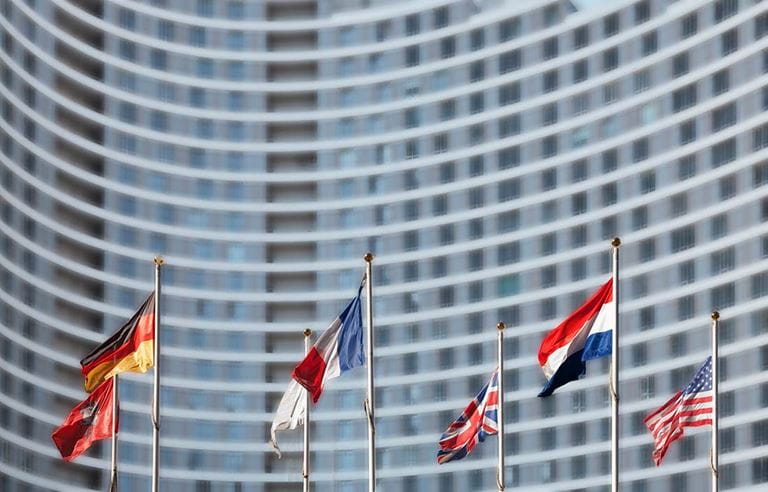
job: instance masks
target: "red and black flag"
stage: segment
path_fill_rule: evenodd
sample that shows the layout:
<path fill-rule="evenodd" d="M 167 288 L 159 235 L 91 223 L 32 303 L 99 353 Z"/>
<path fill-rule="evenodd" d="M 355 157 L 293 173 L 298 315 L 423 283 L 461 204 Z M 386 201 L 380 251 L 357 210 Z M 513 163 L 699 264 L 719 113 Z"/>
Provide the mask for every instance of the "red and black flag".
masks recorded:
<path fill-rule="evenodd" d="M 154 365 L 153 352 L 155 296 L 153 292 L 146 300 L 130 320 L 108 339 L 81 360 L 82 373 L 85 378 L 85 390 L 90 393 L 104 381 L 122 372 L 145 372 Z"/>
<path fill-rule="evenodd" d="M 63 459 L 67 461 L 72 461 L 86 451 L 95 441 L 111 437 L 113 421 L 116 417 L 113 413 L 113 398 L 115 398 L 112 382 L 104 382 L 89 395 L 87 399 L 77 405 L 71 412 L 59 428 L 55 430 L 51 436 Z"/>

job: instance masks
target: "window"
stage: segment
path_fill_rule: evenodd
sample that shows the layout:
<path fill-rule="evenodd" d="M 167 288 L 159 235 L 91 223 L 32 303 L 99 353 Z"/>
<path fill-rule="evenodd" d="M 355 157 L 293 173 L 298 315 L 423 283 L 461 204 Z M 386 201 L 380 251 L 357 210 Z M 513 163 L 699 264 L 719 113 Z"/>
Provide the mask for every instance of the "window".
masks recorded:
<path fill-rule="evenodd" d="M 574 49 L 580 49 L 586 47 L 589 43 L 589 33 L 588 26 L 582 26 L 574 31 L 573 36 L 573 43 Z"/>
<path fill-rule="evenodd" d="M 541 142 L 542 149 L 541 153 L 544 158 L 548 158 L 557 155 L 558 151 L 558 145 L 557 136 L 554 135 L 543 138 Z"/>
<path fill-rule="evenodd" d="M 647 159 L 649 154 L 649 143 L 647 138 L 643 138 L 633 142 L 632 146 L 632 150 L 633 162 L 638 162 Z"/>
<path fill-rule="evenodd" d="M 547 105 L 542 108 L 542 122 L 543 126 L 548 126 L 557 123 L 558 119 L 558 108 L 557 103 L 552 103 Z"/>
<path fill-rule="evenodd" d="M 738 32 L 735 28 L 726 32 L 721 35 L 721 55 L 725 56 L 734 52 L 738 49 Z"/>
<path fill-rule="evenodd" d="M 690 37 L 697 33 L 698 23 L 697 13 L 693 13 L 688 15 L 681 20 L 681 34 L 683 39 Z"/>
<path fill-rule="evenodd" d="M 689 72 L 689 57 L 687 52 L 678 55 L 673 58 L 673 73 L 675 77 L 679 77 Z"/>
<path fill-rule="evenodd" d="M 520 22 L 518 17 L 513 19 L 509 19 L 504 21 L 499 24 L 499 39 L 503 42 L 517 37 L 520 33 Z"/>
<path fill-rule="evenodd" d="M 471 64 L 469 68 L 470 76 L 470 81 L 474 82 L 482 80 L 485 78 L 485 66 L 483 61 L 478 61 Z"/>
<path fill-rule="evenodd" d="M 672 93 L 673 105 L 673 111 L 678 112 L 688 108 L 696 104 L 697 100 L 697 89 L 695 84 L 691 84 Z"/>
<path fill-rule="evenodd" d="M 557 70 L 554 70 L 543 73 L 543 92 L 546 93 L 551 92 L 558 89 L 559 83 L 559 78 Z"/>
<path fill-rule="evenodd" d="M 658 48 L 658 38 L 656 30 L 642 36 L 642 55 L 647 56 L 652 54 L 656 52 Z"/>
<path fill-rule="evenodd" d="M 672 231 L 671 237 L 671 247 L 673 254 L 691 248 L 695 245 L 695 230 L 694 226 L 685 226 Z"/>
<path fill-rule="evenodd" d="M 603 54 L 603 71 L 606 72 L 613 70 L 618 67 L 619 59 L 618 48 L 614 47 L 604 51 Z"/>
<path fill-rule="evenodd" d="M 421 29 L 420 18 L 418 14 L 413 14 L 407 16 L 405 20 L 405 27 L 406 35 L 409 36 L 415 35 L 419 33 Z"/>
<path fill-rule="evenodd" d="M 449 37 L 441 40 L 440 45 L 441 58 L 446 59 L 444 58 L 449 58 L 454 56 L 456 51 L 456 45 L 454 37 Z"/>
<path fill-rule="evenodd" d="M 727 272 L 733 270 L 735 266 L 735 251 L 733 247 L 724 249 L 715 252 L 710 255 L 711 269 L 711 274 L 715 275 Z"/>
<path fill-rule="evenodd" d="M 635 25 L 640 24 L 646 22 L 650 17 L 650 5 L 649 0 L 644 0 L 635 4 L 634 9 Z"/>
<path fill-rule="evenodd" d="M 476 29 L 470 32 L 470 47 L 472 51 L 475 51 L 481 49 L 485 46 L 485 32 L 481 29 Z"/>
<path fill-rule="evenodd" d="M 756 17 L 754 22 L 755 40 L 758 40 L 765 36 L 768 32 L 768 13 L 764 13 Z"/>
<path fill-rule="evenodd" d="M 433 14 L 434 24 L 434 28 L 437 29 L 445 27 L 449 24 L 449 9 L 446 7 L 441 7 L 434 10 Z"/>
<path fill-rule="evenodd" d="M 653 328 L 655 325 L 655 312 L 653 306 L 642 308 L 639 312 L 639 324 L 641 330 L 647 330 Z"/>
<path fill-rule="evenodd" d="M 710 294 L 710 305 L 716 309 L 720 309 L 733 306 L 735 302 L 735 284 L 731 282 L 711 289 Z"/>
<path fill-rule="evenodd" d="M 405 63 L 407 67 L 417 66 L 420 62 L 420 46 L 410 46 L 405 49 Z"/>
<path fill-rule="evenodd" d="M 636 208 L 632 210 L 632 224 L 633 230 L 639 230 L 647 227 L 648 223 L 648 215 L 646 206 L 642 206 Z"/>
<path fill-rule="evenodd" d="M 671 202 L 672 216 L 677 217 L 686 214 L 688 211 L 688 196 L 684 193 L 679 193 L 671 197 Z"/>
<path fill-rule="evenodd" d="M 759 150 L 768 146 L 768 125 L 764 125 L 754 129 L 753 132 L 753 150 L 755 151 Z M 766 164 L 764 162 L 763 164 L 757 165 L 753 168 L 756 171 L 760 165 L 764 169 L 766 168 Z M 757 182 L 758 175 L 754 172 L 755 182 Z M 760 181 L 765 182 L 765 177 Z M 762 172 L 765 174 L 765 171 Z"/>
<path fill-rule="evenodd" d="M 693 295 L 689 295 L 681 298 L 677 300 L 677 319 L 681 321 L 693 318 L 695 309 L 695 299 Z"/>
<path fill-rule="evenodd" d="M 585 80 L 588 78 L 588 59 L 584 59 L 576 62 L 573 66 L 573 78 L 574 84 Z"/>
<path fill-rule="evenodd" d="M 650 86 L 650 73 L 646 70 L 634 73 L 633 82 L 633 88 L 635 93 L 639 93 L 647 90 Z"/>
<path fill-rule="evenodd" d="M 543 59 L 548 60 L 557 57 L 559 52 L 558 37 L 553 37 L 544 41 L 542 49 L 543 53 Z"/>
<path fill-rule="evenodd" d="M 734 137 L 713 146 L 711 150 L 712 155 L 711 159 L 713 167 L 718 167 L 734 160 L 736 153 L 736 143 Z"/>
<path fill-rule="evenodd" d="M 712 83 L 713 95 L 718 95 L 728 91 L 730 86 L 729 80 L 730 81 L 728 69 L 724 69 L 715 73 L 712 77 Z"/>
<path fill-rule="evenodd" d="M 619 14 L 613 14 L 608 16 L 603 19 L 603 34 L 605 38 L 615 35 L 619 32 L 620 23 L 619 22 Z"/>
<path fill-rule="evenodd" d="M 499 103 L 502 105 L 507 105 L 521 101 L 520 100 L 520 86 L 519 82 L 512 82 L 514 83 L 507 84 L 499 88 Z"/>
<path fill-rule="evenodd" d="M 696 140 L 697 136 L 696 125 L 696 119 L 691 119 L 679 125 L 679 141 L 681 145 L 685 145 L 690 143 Z"/>
<path fill-rule="evenodd" d="M 655 243 L 654 239 L 647 239 L 640 242 L 640 262 L 647 262 L 655 259 L 656 253 Z"/>
<path fill-rule="evenodd" d="M 716 23 L 718 23 L 736 14 L 738 10 L 738 0 L 719 0 L 715 2 L 714 9 L 714 19 Z"/>

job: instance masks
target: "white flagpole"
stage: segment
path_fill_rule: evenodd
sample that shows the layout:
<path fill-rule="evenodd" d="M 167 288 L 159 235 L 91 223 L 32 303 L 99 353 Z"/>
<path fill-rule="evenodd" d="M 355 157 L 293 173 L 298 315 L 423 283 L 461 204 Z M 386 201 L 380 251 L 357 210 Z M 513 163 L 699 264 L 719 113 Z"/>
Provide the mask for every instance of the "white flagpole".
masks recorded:
<path fill-rule="evenodd" d="M 118 376 L 116 375 L 112 377 L 113 392 L 112 405 L 112 439 L 111 462 L 111 467 L 110 492 L 117 492 L 118 466 L 118 424 L 119 416 L 118 393 Z"/>
<path fill-rule="evenodd" d="M 160 256 L 154 257 L 155 269 L 155 294 L 153 340 L 154 389 L 152 414 L 153 432 L 152 465 L 152 492 L 159 492 L 159 444 L 160 422 L 160 338 L 159 334 L 160 322 L 161 274 L 161 267 L 164 263 L 164 259 Z"/>
<path fill-rule="evenodd" d="M 303 484 L 303 492 L 310 492 L 310 405 L 310 395 L 308 390 L 304 389 L 305 397 L 305 415 L 303 433 L 303 468 L 302 472 Z M 304 341 L 305 355 L 308 354 L 311 348 L 311 337 L 312 333 L 311 329 L 305 329 L 303 333 L 305 337 Z"/>
<path fill-rule="evenodd" d="M 375 413 L 374 366 L 374 357 L 373 346 L 374 342 L 373 331 L 373 311 L 372 288 L 373 284 L 372 273 L 372 262 L 375 256 L 369 251 L 364 257 L 366 264 L 366 286 L 367 324 L 367 396 L 365 404 L 365 408 L 368 420 L 368 436 L 369 440 L 368 455 L 368 463 L 369 475 L 368 492 L 375 492 L 376 486 L 376 457 L 375 434 Z"/>
<path fill-rule="evenodd" d="M 619 355 L 619 248 L 622 242 L 616 236 L 612 241 L 612 267 L 613 271 L 612 286 L 612 297 L 614 304 L 614 315 L 615 323 L 613 327 L 612 336 L 611 366 L 609 386 L 611 401 L 611 491 L 618 492 L 619 488 L 619 394 L 618 389 L 620 360 Z"/>
<path fill-rule="evenodd" d="M 504 335 L 505 325 L 502 321 L 497 324 L 497 338 L 498 370 L 498 408 L 497 412 L 498 424 L 498 456 L 497 483 L 498 491 L 503 492 L 505 489 L 505 457 L 504 434 L 504 416 L 503 412 L 504 406 L 504 386 L 503 382 L 504 368 Z"/>
<path fill-rule="evenodd" d="M 718 311 L 713 311 L 711 315 L 712 323 L 712 381 L 713 403 L 711 440 L 711 461 L 710 465 L 712 473 L 711 488 L 712 492 L 718 492 L 719 488 L 718 480 L 719 472 L 719 454 L 718 433 L 719 429 L 718 412 L 718 388 L 719 384 L 718 379 L 718 340 L 717 335 L 720 315 Z"/>

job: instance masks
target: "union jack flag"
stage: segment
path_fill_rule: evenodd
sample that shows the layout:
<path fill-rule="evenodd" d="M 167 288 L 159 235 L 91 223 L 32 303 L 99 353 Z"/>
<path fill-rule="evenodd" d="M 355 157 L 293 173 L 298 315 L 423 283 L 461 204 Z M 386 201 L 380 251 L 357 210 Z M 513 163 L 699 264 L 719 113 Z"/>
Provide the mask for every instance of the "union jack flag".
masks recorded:
<path fill-rule="evenodd" d="M 442 435 L 439 442 L 440 449 L 437 454 L 437 462 L 441 464 L 461 459 L 468 455 L 479 442 L 483 442 L 488 435 L 495 435 L 498 431 L 498 406 L 499 402 L 498 383 L 498 369 L 496 368 L 490 380 L 480 392 L 469 404 L 463 412 L 446 430 Z"/>
<path fill-rule="evenodd" d="M 655 444 L 652 456 L 656 466 L 660 465 L 670 445 L 675 441 L 683 437 L 685 427 L 692 427 L 708 425 L 712 425 L 713 399 L 713 391 L 712 358 L 709 356 L 689 384 L 681 391 L 676 394 L 660 408 L 646 417 L 644 422 L 654 438 Z"/>

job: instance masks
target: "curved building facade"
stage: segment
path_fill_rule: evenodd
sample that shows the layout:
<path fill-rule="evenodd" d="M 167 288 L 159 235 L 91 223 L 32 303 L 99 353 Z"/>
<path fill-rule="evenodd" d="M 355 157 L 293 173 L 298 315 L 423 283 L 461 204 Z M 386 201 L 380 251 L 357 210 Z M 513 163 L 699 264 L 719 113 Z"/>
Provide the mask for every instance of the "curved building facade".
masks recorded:
<path fill-rule="evenodd" d="M 606 490 L 610 480 L 607 360 L 590 363 L 586 377 L 545 400 L 535 397 L 544 381 L 535 356 L 541 337 L 608 277 L 610 237 L 623 238 L 621 299 L 622 491 L 701 491 L 708 487 L 708 432 L 695 432 L 674 446 L 663 467 L 655 468 L 642 418 L 685 384 L 709 351 L 709 312 L 722 310 L 721 488 L 757 490 L 768 483 L 768 64 L 768 3 L 756 1 L 623 0 L 582 8 L 568 1 L 458 0 L 226 0 L 1 0 L 0 5 L 0 282 L 0 491 L 102 491 L 108 482 L 109 442 L 72 464 L 61 461 L 48 436 L 83 394 L 79 358 L 121 324 L 152 288 L 154 254 L 167 257 L 164 281 L 161 489 L 192 492 L 300 490 L 300 431 L 283 433 L 284 458 L 278 461 L 266 443 L 273 412 L 303 351 L 302 329 L 323 330 L 356 290 L 366 250 L 374 251 L 379 484 L 384 491 L 457 492 L 494 489 L 495 445 L 479 445 L 469 459 L 437 467 L 437 437 L 482 386 L 495 366 L 495 323 L 507 322 L 506 393 L 508 488 L 530 491 Z M 313 482 L 316 491 L 363 491 L 367 473 L 362 369 L 334 381 L 313 413 Z M 126 375 L 121 386 L 120 492 L 149 490 L 151 375 Z"/>

